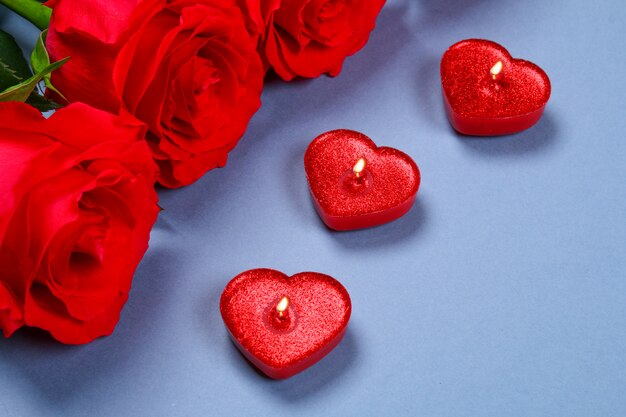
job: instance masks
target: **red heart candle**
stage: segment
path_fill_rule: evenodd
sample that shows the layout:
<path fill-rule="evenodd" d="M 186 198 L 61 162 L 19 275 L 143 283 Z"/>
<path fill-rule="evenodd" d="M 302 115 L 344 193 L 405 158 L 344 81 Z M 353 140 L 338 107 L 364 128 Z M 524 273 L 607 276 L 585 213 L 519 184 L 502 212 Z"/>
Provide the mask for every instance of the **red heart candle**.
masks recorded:
<path fill-rule="evenodd" d="M 548 77 L 544 71 L 536 65 L 528 61 L 512 58 L 508 51 L 500 45 L 491 41 L 478 39 L 472 39 L 459 42 L 452 46 L 444 53 L 440 67 L 445 107 L 451 124 L 459 132 L 466 135 L 485 136 L 510 134 L 524 130 L 534 125 L 541 117 L 551 93 L 551 85 Z"/>
<path fill-rule="evenodd" d="M 233 341 L 245 357 L 269 377 L 277 379 L 287 378 L 303 370 L 316 363 L 332 350 L 343 338 L 351 313 L 351 301 L 346 289 L 335 279 L 327 275 L 311 272 L 303 272 L 290 277 L 278 271 L 270 269 L 254 269 L 239 274 L 228 283 L 221 297 L 220 305 L 221 315 Z"/>
<path fill-rule="evenodd" d="M 313 140 L 305 153 L 304 162 L 306 174 L 315 206 L 321 218 L 328 227 L 335 230 L 347 230 L 371 227 L 395 220 L 405 214 L 413 205 L 420 182 L 420 173 L 416 164 L 409 156 L 398 150 L 387 147 L 378 148 L 372 140 L 363 134 L 349 130 L 335 130 L 324 133 Z"/>

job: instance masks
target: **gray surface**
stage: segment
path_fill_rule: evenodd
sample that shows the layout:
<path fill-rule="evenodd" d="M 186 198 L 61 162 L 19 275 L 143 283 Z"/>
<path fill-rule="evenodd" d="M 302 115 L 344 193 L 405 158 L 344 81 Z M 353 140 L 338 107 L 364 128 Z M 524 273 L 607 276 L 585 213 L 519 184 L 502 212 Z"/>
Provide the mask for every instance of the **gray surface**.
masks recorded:
<path fill-rule="evenodd" d="M 160 192 L 164 209 L 153 233 L 151 246 L 136 275 L 132 295 L 114 335 L 82 347 L 64 347 L 37 333 L 21 331 L 9 340 L 0 340 L 0 416 L 317 416 L 324 415 L 349 416 L 626 416 L 626 210 L 625 71 L 626 8 L 622 0 L 593 2 L 577 0 L 425 1 L 398 0 L 386 5 L 370 42 L 361 53 L 348 60 L 340 77 L 286 84 L 271 81 L 264 92 L 263 106 L 225 169 L 214 171 L 188 189 Z M 257 374 L 229 341 L 217 308 L 222 287 L 238 272 L 256 267 L 274 267 L 290 274 L 309 269 L 330 274 L 344 283 L 353 298 L 354 311 L 347 338 L 323 362 L 290 380 L 276 383 Z M 414 209 L 401 220 L 379 228 L 351 233 L 333 233 L 323 227 L 310 202 L 301 161 L 309 140 L 323 131 L 342 127 L 364 131 L 380 145 L 394 146 L 410 154 L 420 166 L 424 180 Z M 516 56 L 534 61 L 545 69 L 553 82 L 553 95 L 544 118 L 530 131 L 511 137 L 479 139 L 460 138 L 451 130 L 442 107 L 438 66 L 442 52 L 455 41 L 480 36 L 502 43 Z M 20 38 L 30 44 L 36 35 L 20 27 Z M 2 28 L 18 24 L 1 13 Z"/>

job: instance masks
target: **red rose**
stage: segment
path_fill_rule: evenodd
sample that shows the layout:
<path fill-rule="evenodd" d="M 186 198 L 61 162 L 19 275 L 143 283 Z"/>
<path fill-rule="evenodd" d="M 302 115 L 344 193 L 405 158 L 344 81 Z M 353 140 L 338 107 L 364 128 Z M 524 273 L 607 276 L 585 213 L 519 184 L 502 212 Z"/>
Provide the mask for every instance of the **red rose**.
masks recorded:
<path fill-rule="evenodd" d="M 375 25 L 375 20 L 386 0 L 261 0 L 260 11 L 250 8 L 251 20 L 258 23 L 261 19 L 265 22 L 260 47 L 260 51 L 265 61 L 283 79 L 290 80 L 297 76 L 308 77 L 316 77 L 324 73 L 334 76 L 339 74 L 346 57 L 355 53 L 365 45 Z"/>
<path fill-rule="evenodd" d="M 149 234 L 158 213 L 157 196 L 153 186 L 156 179 L 156 168 L 146 145 L 142 140 L 145 126 L 81 104 L 74 104 L 56 112 L 47 120 L 36 110 L 22 103 L 0 103 L 0 261 L 0 327 L 7 337 L 23 325 L 45 329 L 61 342 L 75 344 L 88 342 L 113 331 L 129 292 L 133 273 L 148 246 Z"/>
<path fill-rule="evenodd" d="M 262 62 L 256 51 L 257 37 L 246 30 L 246 21 L 235 0 L 127 0 L 56 0 L 46 43 L 52 59 L 72 57 L 61 69 L 53 73 L 53 84 L 71 101 L 82 101 L 112 112 L 129 113 L 150 126 L 146 138 L 160 170 L 159 182 L 168 187 L 177 187 L 192 183 L 208 170 L 225 165 L 228 153 L 243 134 L 251 117 L 259 107 L 263 80 Z"/>

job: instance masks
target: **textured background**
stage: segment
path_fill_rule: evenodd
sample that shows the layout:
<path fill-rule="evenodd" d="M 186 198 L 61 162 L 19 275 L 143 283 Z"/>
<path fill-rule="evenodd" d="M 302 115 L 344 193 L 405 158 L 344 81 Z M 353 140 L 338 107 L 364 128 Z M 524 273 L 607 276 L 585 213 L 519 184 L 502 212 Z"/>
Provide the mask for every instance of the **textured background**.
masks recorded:
<path fill-rule="evenodd" d="M 0 340 L 0 416 L 343 416 L 626 416 L 626 79 L 626 10 L 623 0 L 498 0 L 401 0 L 388 3 L 365 50 L 348 60 L 340 77 L 290 83 L 269 82 L 263 97 L 263 106 L 225 169 L 214 171 L 194 185 L 178 191 L 160 191 L 164 210 L 152 235 L 151 247 L 136 274 L 132 295 L 114 335 L 82 347 L 61 346 L 38 332 L 20 331 L 10 340 Z M 276 383 L 257 374 L 229 341 L 218 311 L 219 295 L 229 279 L 245 269 L 270 266 L 290 274 L 309 269 L 338 277 L 351 294 L 355 311 L 345 340 L 322 363 L 291 379 Z M 360 130 L 382 145 L 397 147 L 411 155 L 420 166 L 424 179 L 414 209 L 399 221 L 375 229 L 335 234 L 321 224 L 309 199 L 301 157 L 310 139 L 325 130 L 342 127 Z M 553 94 L 544 117 L 532 130 L 510 137 L 478 139 L 459 137 L 449 126 L 442 107 L 438 69 L 440 57 L 449 44 L 468 37 L 484 37 L 504 44 L 514 56 L 535 61 L 552 77 Z M 30 50 L 37 34 L 28 25 L 0 10 L 0 27 L 19 32 L 19 40 Z"/>

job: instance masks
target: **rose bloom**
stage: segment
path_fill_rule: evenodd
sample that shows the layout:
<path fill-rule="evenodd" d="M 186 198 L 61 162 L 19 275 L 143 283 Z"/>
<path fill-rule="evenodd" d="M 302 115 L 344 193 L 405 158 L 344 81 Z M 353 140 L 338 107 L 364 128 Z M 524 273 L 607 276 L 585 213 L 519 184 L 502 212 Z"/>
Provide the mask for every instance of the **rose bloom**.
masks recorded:
<path fill-rule="evenodd" d="M 267 66 L 271 67 L 283 80 L 290 80 L 297 76 L 306 77 L 316 77 L 325 73 L 336 77 L 340 72 L 345 58 L 355 53 L 365 45 L 375 25 L 375 20 L 386 0 L 260 0 L 260 7 L 255 7 L 250 4 L 255 0 L 246 0 L 248 10 L 251 15 L 251 19 L 260 28 L 262 35 L 259 50 Z"/>
<path fill-rule="evenodd" d="M 111 112 L 130 114 L 148 125 L 147 141 L 160 170 L 159 182 L 168 187 L 178 187 L 192 183 L 208 170 L 225 165 L 228 153 L 244 133 L 250 118 L 259 109 L 263 80 L 263 66 L 256 50 L 258 36 L 247 30 L 246 21 L 235 0 L 54 0 L 48 3 L 53 9 L 47 41 L 47 47 L 53 61 L 72 56 L 66 64 L 52 75 L 52 82 L 70 102 L 81 101 Z"/>
<path fill-rule="evenodd" d="M 118 321 L 120 312 L 127 299 L 133 274 L 147 247 L 151 228 L 158 214 L 157 197 L 153 187 L 157 173 L 148 148 L 142 139 L 146 126 L 78 103 L 59 110 L 47 120 L 35 109 L 23 103 L 0 103 L 0 261 L 0 328 L 7 337 L 24 325 L 42 328 L 59 341 L 72 344 L 87 343 L 97 337 L 110 334 Z"/>

